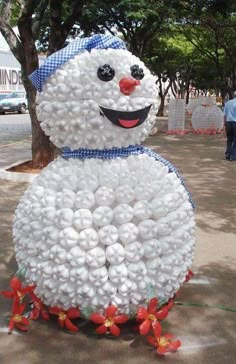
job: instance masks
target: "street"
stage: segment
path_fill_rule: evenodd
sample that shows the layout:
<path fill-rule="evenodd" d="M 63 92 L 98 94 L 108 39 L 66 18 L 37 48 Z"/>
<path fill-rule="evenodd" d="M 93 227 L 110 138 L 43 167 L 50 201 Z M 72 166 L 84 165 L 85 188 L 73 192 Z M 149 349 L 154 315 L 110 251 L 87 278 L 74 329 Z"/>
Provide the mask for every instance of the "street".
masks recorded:
<path fill-rule="evenodd" d="M 0 115 L 0 168 L 3 168 L 12 164 L 18 161 L 29 160 L 31 159 L 31 126 L 29 114 L 18 114 L 10 114 Z"/>
<path fill-rule="evenodd" d="M 0 115 L 0 146 L 1 146 L 20 141 L 24 139 L 29 139 L 31 135 L 31 129 L 30 118 L 28 113 L 24 114 L 8 113 L 10 114 Z"/>

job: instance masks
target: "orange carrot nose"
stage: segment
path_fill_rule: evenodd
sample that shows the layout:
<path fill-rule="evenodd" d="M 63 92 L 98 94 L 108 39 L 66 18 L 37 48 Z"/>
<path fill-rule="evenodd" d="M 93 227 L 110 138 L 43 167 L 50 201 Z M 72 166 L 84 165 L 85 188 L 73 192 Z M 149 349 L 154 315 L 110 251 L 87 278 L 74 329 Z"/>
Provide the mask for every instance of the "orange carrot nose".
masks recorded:
<path fill-rule="evenodd" d="M 140 84 L 140 81 L 132 78 L 124 77 L 126 78 L 122 78 L 119 82 L 120 91 L 125 95 L 131 95 L 135 90 L 136 86 Z"/>

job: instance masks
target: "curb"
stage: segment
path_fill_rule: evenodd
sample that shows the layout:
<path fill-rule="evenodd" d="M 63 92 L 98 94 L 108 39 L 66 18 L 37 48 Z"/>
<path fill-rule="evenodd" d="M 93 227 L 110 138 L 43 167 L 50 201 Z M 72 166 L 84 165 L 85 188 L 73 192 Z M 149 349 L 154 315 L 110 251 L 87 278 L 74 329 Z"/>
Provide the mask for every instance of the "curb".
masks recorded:
<path fill-rule="evenodd" d="M 23 163 L 29 161 L 27 160 L 22 160 L 15 162 L 15 163 L 8 166 L 5 166 L 4 169 L 0 169 L 0 179 L 16 182 L 32 182 L 34 179 L 38 174 L 36 173 L 31 173 L 15 172 L 11 172 L 6 170 L 9 169 Z"/>

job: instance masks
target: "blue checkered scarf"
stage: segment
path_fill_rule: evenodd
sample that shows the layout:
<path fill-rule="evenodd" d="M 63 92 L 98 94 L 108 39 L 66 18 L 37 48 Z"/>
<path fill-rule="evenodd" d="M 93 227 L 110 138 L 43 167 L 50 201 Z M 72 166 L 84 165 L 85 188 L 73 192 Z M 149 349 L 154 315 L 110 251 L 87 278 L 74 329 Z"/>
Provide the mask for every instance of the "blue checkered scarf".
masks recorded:
<path fill-rule="evenodd" d="M 125 43 L 120 39 L 114 36 L 107 34 L 97 34 L 87 38 L 78 38 L 71 42 L 64 48 L 56 52 L 47 58 L 43 64 L 29 76 L 31 81 L 37 90 L 41 92 L 44 81 L 51 75 L 56 71 L 56 69 L 65 63 L 79 53 L 86 51 L 90 51 L 93 49 L 106 49 L 110 48 L 117 49 L 126 49 Z"/>

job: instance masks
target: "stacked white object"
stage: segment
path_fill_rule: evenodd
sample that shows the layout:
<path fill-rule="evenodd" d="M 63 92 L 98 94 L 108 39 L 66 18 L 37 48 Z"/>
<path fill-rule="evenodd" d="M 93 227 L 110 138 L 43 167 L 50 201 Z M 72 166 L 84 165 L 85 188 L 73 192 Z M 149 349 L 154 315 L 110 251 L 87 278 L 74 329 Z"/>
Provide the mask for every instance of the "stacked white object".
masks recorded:
<path fill-rule="evenodd" d="M 199 105 L 201 102 L 200 98 L 192 98 L 194 99 L 189 99 L 187 110 L 190 115 L 192 115 L 194 111 Z"/>
<path fill-rule="evenodd" d="M 168 121 L 168 131 L 173 131 L 184 130 L 185 126 L 185 100 L 183 99 L 171 99 L 169 104 Z"/>
<path fill-rule="evenodd" d="M 202 133 L 207 132 L 205 133 L 210 133 L 220 131 L 223 127 L 224 120 L 224 116 L 222 110 L 212 102 L 215 100 L 210 98 L 211 99 L 204 99 L 202 104 L 197 107 L 193 113 L 192 118 L 192 126 L 195 131 L 198 131 Z"/>

